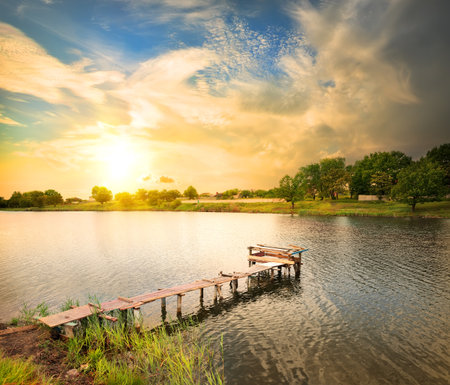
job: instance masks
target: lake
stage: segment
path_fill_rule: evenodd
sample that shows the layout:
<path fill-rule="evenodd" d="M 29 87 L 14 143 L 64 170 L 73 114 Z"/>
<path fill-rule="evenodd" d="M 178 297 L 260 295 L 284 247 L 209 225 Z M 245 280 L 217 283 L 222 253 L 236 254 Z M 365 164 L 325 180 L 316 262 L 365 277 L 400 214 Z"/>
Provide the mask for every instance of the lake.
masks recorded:
<path fill-rule="evenodd" d="M 200 306 L 197 291 L 183 298 L 183 314 L 199 314 L 204 334 L 218 339 L 223 334 L 226 384 L 449 384 L 450 300 L 450 220 L 340 217 L 296 217 L 268 214 L 163 212 L 0 212 L 0 320 L 5 322 L 17 315 L 24 302 L 34 306 L 45 300 L 53 310 L 68 298 L 78 298 L 83 304 L 94 294 L 101 300 L 135 295 L 203 278 L 213 278 L 219 271 L 232 272 L 248 268 L 247 246 L 258 243 L 283 246 L 295 243 L 310 249 L 304 256 L 300 279 L 284 276 L 271 281 L 263 277 L 259 282 L 240 280 L 238 294 L 233 296 L 228 287 L 224 286 L 225 301 L 213 307 L 213 290 L 205 291 L 204 307 Z M 154 325 L 161 321 L 160 303 L 152 303 L 143 308 L 147 325 Z M 168 315 L 176 317 L 176 297 L 168 299 Z"/>

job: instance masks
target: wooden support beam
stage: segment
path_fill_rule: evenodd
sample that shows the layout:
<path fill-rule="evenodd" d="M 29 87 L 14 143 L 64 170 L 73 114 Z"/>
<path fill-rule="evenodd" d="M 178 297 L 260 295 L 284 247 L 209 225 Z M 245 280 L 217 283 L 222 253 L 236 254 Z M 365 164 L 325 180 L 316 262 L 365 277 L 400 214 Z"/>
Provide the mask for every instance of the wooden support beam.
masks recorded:
<path fill-rule="evenodd" d="M 177 297 L 177 315 L 181 315 L 182 309 L 182 296 L 183 298 L 184 294 L 178 294 Z"/>
<path fill-rule="evenodd" d="M 99 314 L 98 316 L 103 319 L 108 320 L 113 322 L 117 322 L 118 320 L 118 318 L 110 316 L 103 314 Z"/>

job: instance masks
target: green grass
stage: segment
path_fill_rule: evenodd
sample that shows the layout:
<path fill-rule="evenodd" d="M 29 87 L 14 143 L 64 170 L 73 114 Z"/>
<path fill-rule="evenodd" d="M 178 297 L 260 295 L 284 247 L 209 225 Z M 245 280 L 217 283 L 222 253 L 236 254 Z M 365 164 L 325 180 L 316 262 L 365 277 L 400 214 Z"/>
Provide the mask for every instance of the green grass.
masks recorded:
<path fill-rule="evenodd" d="M 143 320 L 131 318 L 131 311 L 125 318 L 123 312 L 116 311 L 111 313 L 117 316 L 118 321 L 114 323 L 101 320 L 96 316 L 92 316 L 82 321 L 83 328 L 78 328 L 75 337 L 64 342 L 50 343 L 55 349 L 62 349 L 66 352 L 68 365 L 79 371 L 89 373 L 95 384 L 121 385 L 148 384 L 209 384 L 214 385 L 223 384 L 223 345 L 221 340 L 219 345 L 201 336 L 201 328 L 192 321 L 161 326 L 152 330 L 137 331 L 134 325 L 137 322 L 141 324 Z M 0 385 L 8 383 L 27 384 L 50 384 L 49 380 L 41 376 L 38 368 L 29 361 L 4 357 L 0 350 Z M 35 315 L 48 314 L 48 306 L 42 302 L 35 309 L 26 304 L 22 307 L 18 323 L 32 323 Z M 60 309 L 66 309 L 78 304 L 77 300 L 67 299 Z M 96 297 L 89 297 L 92 301 L 97 302 Z"/>
<path fill-rule="evenodd" d="M 450 201 L 430 202 L 417 205 L 414 214 L 409 205 L 397 202 L 359 201 L 346 198 L 336 200 L 308 200 L 297 202 L 293 213 L 303 216 L 373 216 L 396 217 L 423 217 L 450 218 Z M 291 205 L 285 202 L 223 202 L 219 200 L 215 202 L 202 202 L 200 199 L 200 203 L 162 203 L 157 206 L 149 206 L 146 202 L 136 201 L 131 206 L 125 207 L 118 202 L 112 201 L 102 205 L 96 202 L 88 202 L 79 204 L 50 206 L 40 209 L 36 208 L 26 209 L 32 211 L 184 211 L 207 212 L 235 212 L 258 213 L 273 213 L 292 214 Z"/>
<path fill-rule="evenodd" d="M 0 384 L 11 384 L 34 385 L 45 385 L 53 383 L 40 373 L 39 367 L 35 365 L 29 360 L 25 361 L 20 359 L 14 359 L 7 357 L 0 351 Z"/>
<path fill-rule="evenodd" d="M 223 366 L 223 358 L 218 359 L 217 349 L 213 348 L 211 341 L 205 341 L 200 337 L 198 328 L 186 324 L 172 328 L 169 333 L 166 328 L 162 326 L 154 330 L 137 332 L 134 328 L 127 328 L 124 323 L 120 323 L 109 325 L 102 325 L 97 319 L 91 318 L 85 332 L 67 342 L 68 360 L 74 367 L 92 373 L 95 384 L 223 384 L 223 370 L 217 368 Z"/>

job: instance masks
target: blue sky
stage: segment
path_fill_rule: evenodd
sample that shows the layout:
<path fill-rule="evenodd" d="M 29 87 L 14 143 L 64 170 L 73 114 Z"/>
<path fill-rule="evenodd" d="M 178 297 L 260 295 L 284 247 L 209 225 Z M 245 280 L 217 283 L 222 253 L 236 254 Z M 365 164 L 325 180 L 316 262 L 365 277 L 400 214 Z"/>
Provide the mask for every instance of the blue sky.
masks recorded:
<path fill-rule="evenodd" d="M 0 5 L 0 194 L 7 196 L 14 190 L 57 188 L 65 195 L 87 195 L 94 184 L 105 184 L 116 192 L 147 188 L 184 188 L 193 183 L 201 191 L 213 192 L 228 188 L 271 188 L 285 173 L 293 173 L 298 167 L 332 156 L 344 156 L 350 164 L 369 152 L 398 150 L 418 158 L 432 147 L 449 141 L 448 120 L 449 75 L 448 26 L 444 16 L 450 8 L 447 1 L 380 0 L 304 1 L 124 0 L 95 1 L 39 0 L 5 0 Z M 169 185 L 161 185 L 161 175 L 175 180 Z"/>

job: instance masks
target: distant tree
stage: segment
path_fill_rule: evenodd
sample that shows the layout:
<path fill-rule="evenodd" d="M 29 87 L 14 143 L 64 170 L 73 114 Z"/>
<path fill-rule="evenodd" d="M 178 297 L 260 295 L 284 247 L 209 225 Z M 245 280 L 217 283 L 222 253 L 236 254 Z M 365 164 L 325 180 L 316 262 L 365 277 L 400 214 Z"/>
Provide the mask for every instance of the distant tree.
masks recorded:
<path fill-rule="evenodd" d="M 22 199 L 22 195 L 20 192 L 16 191 L 15 190 L 8 201 L 8 207 L 13 208 L 19 208 Z"/>
<path fill-rule="evenodd" d="M 0 197 L 0 208 L 7 208 L 8 206 L 8 202 L 4 197 Z"/>
<path fill-rule="evenodd" d="M 422 159 L 413 163 L 408 167 L 400 171 L 398 175 L 398 184 L 393 188 L 392 193 L 394 199 L 407 203 L 411 206 L 413 213 L 415 210 L 416 204 L 441 199 L 445 192 L 444 180 L 445 172 L 438 164 L 426 159 Z"/>
<path fill-rule="evenodd" d="M 58 204 L 62 204 L 64 201 L 62 195 L 58 192 L 52 189 L 51 189 L 44 191 L 45 199 L 45 203 L 49 205 L 53 205 L 55 206 Z"/>
<path fill-rule="evenodd" d="M 139 200 L 144 201 L 148 200 L 148 191 L 145 189 L 141 188 L 139 189 L 138 189 L 135 195 L 136 199 Z"/>
<path fill-rule="evenodd" d="M 197 191 L 193 186 L 189 186 L 184 192 L 183 195 L 189 199 L 195 199 L 199 196 Z"/>
<path fill-rule="evenodd" d="M 316 163 L 315 164 L 311 164 L 307 166 L 300 168 L 300 170 L 303 174 L 305 178 L 306 188 L 307 193 L 315 200 L 316 197 L 320 190 L 320 184 L 321 180 L 320 178 L 321 174 L 320 169 L 320 164 Z"/>
<path fill-rule="evenodd" d="M 33 191 L 22 193 L 22 198 L 20 203 L 20 207 L 38 207 L 40 208 L 44 206 L 46 202 L 46 197 L 44 193 L 44 192 L 36 190 Z"/>
<path fill-rule="evenodd" d="M 261 198 L 262 198 L 266 197 L 267 191 L 262 189 L 256 189 L 258 190 L 254 191 L 254 196 Z"/>
<path fill-rule="evenodd" d="M 349 181 L 349 176 L 345 166 L 345 158 L 338 157 L 336 158 L 325 158 L 320 161 L 320 182 L 319 191 L 322 197 L 330 197 L 333 199 L 338 199 L 339 194 L 345 191 Z"/>
<path fill-rule="evenodd" d="M 233 199 L 235 195 L 238 195 L 239 193 L 239 191 L 236 187 L 235 189 L 231 189 L 227 190 L 222 193 L 221 194 L 220 199 Z"/>
<path fill-rule="evenodd" d="M 439 164 L 441 168 L 445 171 L 444 183 L 447 189 L 447 194 L 450 190 L 450 143 L 446 143 L 427 152 L 426 158 Z"/>
<path fill-rule="evenodd" d="M 254 193 L 250 190 L 242 190 L 239 194 L 239 198 L 252 198 L 254 195 Z"/>
<path fill-rule="evenodd" d="M 279 182 L 279 187 L 277 190 L 277 196 L 286 200 L 286 202 L 290 202 L 292 210 L 295 208 L 295 202 L 296 202 L 304 198 L 305 190 L 304 175 L 299 172 L 293 178 L 286 174 Z"/>
<path fill-rule="evenodd" d="M 392 184 L 391 188 L 397 183 L 398 175 L 400 171 L 411 164 L 411 158 L 407 156 L 403 153 L 398 151 L 392 151 L 390 152 L 376 152 L 366 156 L 361 160 L 356 161 L 351 171 L 350 189 L 351 195 L 371 194 L 371 180 L 373 175 L 377 172 L 383 172 L 391 176 Z M 388 189 L 385 194 L 389 194 L 391 189 Z"/>
<path fill-rule="evenodd" d="M 163 189 L 159 194 L 159 198 L 164 201 L 169 202 L 171 202 L 180 197 L 181 197 L 181 193 L 177 190 L 167 190 Z"/>
<path fill-rule="evenodd" d="M 159 204 L 160 200 L 160 195 L 158 191 L 159 190 L 150 190 L 147 192 L 148 200 L 148 204 L 152 206 L 155 206 Z"/>
<path fill-rule="evenodd" d="M 130 193 L 126 192 L 120 192 L 122 193 L 117 193 L 115 196 L 115 200 L 119 201 L 122 206 L 127 207 L 131 206 L 133 203 L 133 197 Z"/>
<path fill-rule="evenodd" d="M 392 187 L 392 177 L 388 173 L 381 171 L 376 171 L 371 177 L 371 185 L 370 192 L 376 195 L 380 201 L 382 197 L 390 194 Z"/>
<path fill-rule="evenodd" d="M 94 186 L 92 189 L 92 196 L 96 201 L 101 203 L 102 205 L 106 202 L 111 201 L 113 196 L 111 191 L 109 190 L 105 187 Z"/>

